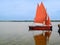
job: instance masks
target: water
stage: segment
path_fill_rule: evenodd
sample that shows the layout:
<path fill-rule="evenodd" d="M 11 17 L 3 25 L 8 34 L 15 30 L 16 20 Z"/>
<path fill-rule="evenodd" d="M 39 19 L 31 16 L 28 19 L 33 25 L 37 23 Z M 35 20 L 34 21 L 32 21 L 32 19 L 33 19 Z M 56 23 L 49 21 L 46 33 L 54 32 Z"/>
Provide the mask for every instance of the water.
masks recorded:
<path fill-rule="evenodd" d="M 0 22 L 0 45 L 35 45 L 35 44 L 34 40 L 33 35 L 35 35 L 39 33 L 39 31 L 29 31 L 29 25 L 34 25 L 34 23 L 32 22 Z M 60 24 L 60 22 L 52 22 L 53 30 L 50 37 L 49 44 L 50 45 L 60 45 L 60 37 L 58 33 L 58 24 Z"/>

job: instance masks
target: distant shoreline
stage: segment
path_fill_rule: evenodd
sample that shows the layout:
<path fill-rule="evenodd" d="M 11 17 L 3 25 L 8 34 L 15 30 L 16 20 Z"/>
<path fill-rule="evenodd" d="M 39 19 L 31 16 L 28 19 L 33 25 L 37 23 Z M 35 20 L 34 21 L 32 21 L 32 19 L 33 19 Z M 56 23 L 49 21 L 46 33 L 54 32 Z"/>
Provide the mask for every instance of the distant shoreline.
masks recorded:
<path fill-rule="evenodd" d="M 32 20 L 0 20 L 0 22 L 35 22 Z M 51 20 L 51 22 L 60 22 L 60 20 Z"/>

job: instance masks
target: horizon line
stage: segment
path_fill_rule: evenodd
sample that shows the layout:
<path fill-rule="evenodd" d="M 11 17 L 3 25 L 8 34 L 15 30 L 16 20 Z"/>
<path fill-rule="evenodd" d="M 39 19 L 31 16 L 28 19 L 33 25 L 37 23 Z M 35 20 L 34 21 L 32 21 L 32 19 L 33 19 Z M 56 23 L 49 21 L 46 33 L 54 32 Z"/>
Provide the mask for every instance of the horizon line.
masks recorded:
<path fill-rule="evenodd" d="M 32 20 L 0 20 L 0 22 L 35 22 Z M 51 22 L 60 22 L 60 20 L 51 20 Z"/>

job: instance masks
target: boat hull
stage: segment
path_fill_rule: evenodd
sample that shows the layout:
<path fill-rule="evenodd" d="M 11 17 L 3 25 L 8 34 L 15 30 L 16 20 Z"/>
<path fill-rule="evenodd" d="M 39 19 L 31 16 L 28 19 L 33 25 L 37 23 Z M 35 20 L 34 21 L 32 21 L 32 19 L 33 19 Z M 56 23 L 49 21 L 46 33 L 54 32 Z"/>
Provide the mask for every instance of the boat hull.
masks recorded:
<path fill-rule="evenodd" d="M 48 31 L 52 31 L 52 26 L 29 26 L 29 30 L 33 31 L 36 30 L 40 30 L 45 31 L 43 30 Z"/>

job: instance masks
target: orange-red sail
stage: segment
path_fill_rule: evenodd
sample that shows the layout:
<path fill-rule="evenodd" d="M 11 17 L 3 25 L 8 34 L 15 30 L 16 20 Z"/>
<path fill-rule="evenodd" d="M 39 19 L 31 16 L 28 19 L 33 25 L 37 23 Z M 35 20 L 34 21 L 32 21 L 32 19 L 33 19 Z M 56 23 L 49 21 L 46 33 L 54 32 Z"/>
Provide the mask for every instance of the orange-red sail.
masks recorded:
<path fill-rule="evenodd" d="M 38 4 L 36 12 L 36 15 L 34 21 L 36 23 L 43 23 L 41 24 L 45 23 L 45 25 L 49 25 L 50 24 L 50 20 L 48 15 L 48 21 L 47 19 L 47 15 L 46 10 L 42 2 L 41 1 L 41 5 Z"/>
<path fill-rule="evenodd" d="M 45 21 L 45 25 L 51 25 L 51 22 L 49 16 L 47 16 Z"/>
<path fill-rule="evenodd" d="M 34 22 L 39 23 L 43 23 L 44 19 L 45 21 L 46 15 L 46 11 L 44 7 L 43 3 L 41 3 L 40 7 L 38 3 L 36 14 L 36 18 L 35 16 Z"/>

